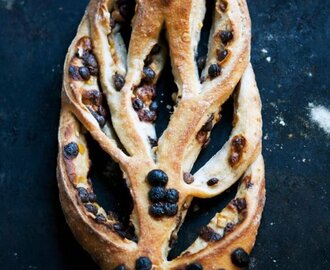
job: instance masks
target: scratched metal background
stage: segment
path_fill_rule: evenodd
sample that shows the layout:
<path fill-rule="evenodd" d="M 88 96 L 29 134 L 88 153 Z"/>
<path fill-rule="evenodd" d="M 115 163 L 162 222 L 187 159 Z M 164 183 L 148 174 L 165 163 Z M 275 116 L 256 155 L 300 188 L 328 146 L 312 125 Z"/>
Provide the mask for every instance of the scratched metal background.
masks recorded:
<path fill-rule="evenodd" d="M 264 154 L 266 161 L 267 201 L 256 245 L 251 255 L 250 269 L 329 269 L 330 239 L 329 186 L 330 166 L 329 135 L 310 119 L 310 104 L 330 107 L 329 47 L 330 39 L 329 1 L 309 0 L 288 1 L 280 0 L 248 0 L 253 24 L 252 59 L 263 102 L 264 136 Z M 62 66 L 66 51 L 73 37 L 88 1 L 46 0 L 41 1 L 23 0 L 0 0 L 0 9 L 0 185 L 0 269 L 99 269 L 87 254 L 76 242 L 66 224 L 60 208 L 55 174 L 57 147 L 57 128 L 59 115 Z M 196 201 L 180 234 L 180 241 L 172 253 L 173 257 L 194 239 L 199 227 L 207 222 L 215 211 L 220 209 L 233 195 L 233 191 L 208 201 Z M 224 120 L 214 131 L 211 144 L 198 161 L 198 167 L 216 151 L 225 140 L 230 130 L 230 113 L 225 114 Z M 107 194 L 100 191 L 100 200 L 109 208 L 126 208 L 124 204 L 115 197 L 107 198 Z M 116 181 L 108 182 L 95 174 L 95 183 L 98 191 L 105 187 L 122 188 L 115 185 Z M 168 118 L 168 110 L 164 107 L 161 111 L 157 129 L 160 133 Z M 170 89 L 172 84 L 165 83 L 172 76 L 164 74 L 159 91 Z M 168 105 L 169 98 L 166 93 L 157 97 Z M 230 112 L 230 104 L 226 108 Z"/>

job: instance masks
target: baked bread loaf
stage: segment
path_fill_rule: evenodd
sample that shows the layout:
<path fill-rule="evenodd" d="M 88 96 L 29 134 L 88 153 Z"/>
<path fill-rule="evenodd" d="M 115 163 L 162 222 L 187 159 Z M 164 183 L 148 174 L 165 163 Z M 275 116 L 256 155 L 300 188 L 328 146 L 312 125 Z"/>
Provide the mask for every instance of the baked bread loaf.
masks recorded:
<path fill-rule="evenodd" d="M 250 60 L 250 20 L 245 0 L 216 0 L 205 65 L 199 73 L 196 59 L 197 49 L 206 9 L 205 0 L 139 0 L 135 2 L 126 0 L 91 0 L 66 57 L 62 93 L 62 105 L 59 130 L 58 180 L 61 204 L 68 224 L 77 239 L 103 269 L 241 269 L 248 265 L 250 252 L 254 244 L 265 200 L 264 165 L 261 153 L 262 124 L 261 113 L 261 103 Z M 90 168 L 89 151 L 86 141 L 88 133 L 112 159 L 118 163 L 130 192 L 134 204 L 130 219 L 135 236 L 128 232 L 113 214 L 107 213 L 97 202 L 91 181 L 88 177 Z M 175 238 L 193 198 L 209 198 L 224 192 L 239 180 L 236 197 L 204 227 L 193 244 L 178 257 L 170 261 L 166 260 L 171 242 Z M 168 126 L 160 138 L 156 138 L 155 121 L 157 117 L 156 84 L 164 66 L 166 55 L 170 56 L 173 75 L 178 90 L 175 96 L 176 104 Z M 234 99 L 234 112 L 233 129 L 228 140 L 220 150 L 195 173 L 191 175 L 191 169 L 202 148 L 207 147 L 213 126 L 220 120 L 221 106 L 231 95 Z M 128 51 L 122 37 L 121 26 L 131 22 L 132 29 Z M 168 48 L 161 39 L 160 32 L 166 31 Z M 129 13 L 135 14 L 132 21 Z"/>

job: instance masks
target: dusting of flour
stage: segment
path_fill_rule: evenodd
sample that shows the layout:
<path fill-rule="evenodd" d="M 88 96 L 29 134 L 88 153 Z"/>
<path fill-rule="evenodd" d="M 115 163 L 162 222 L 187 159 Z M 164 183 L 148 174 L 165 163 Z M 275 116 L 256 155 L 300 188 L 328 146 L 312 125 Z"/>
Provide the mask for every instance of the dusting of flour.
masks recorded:
<path fill-rule="evenodd" d="M 310 120 L 318 124 L 319 127 L 323 129 L 326 133 L 330 135 L 330 109 L 329 111 L 326 107 L 319 105 L 314 105 L 313 103 L 309 103 L 308 105 L 310 110 Z"/>
<path fill-rule="evenodd" d="M 12 10 L 15 0 L 2 0 L 2 1 L 5 5 L 5 9 L 10 10 Z"/>

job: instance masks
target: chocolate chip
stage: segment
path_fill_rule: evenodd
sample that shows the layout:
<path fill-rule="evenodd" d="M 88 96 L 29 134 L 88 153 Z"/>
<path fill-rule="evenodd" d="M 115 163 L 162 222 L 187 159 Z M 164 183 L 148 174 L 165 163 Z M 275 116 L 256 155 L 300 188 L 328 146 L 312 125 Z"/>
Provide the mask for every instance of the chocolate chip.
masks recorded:
<path fill-rule="evenodd" d="M 162 47 L 158 44 L 155 44 L 152 49 L 150 53 L 150 54 L 155 55 L 153 54 L 158 54 L 160 52 L 161 48 Z"/>
<path fill-rule="evenodd" d="M 207 181 L 207 185 L 210 186 L 216 185 L 219 181 L 219 179 L 217 178 L 212 178 Z"/>
<path fill-rule="evenodd" d="M 165 212 L 165 216 L 166 215 L 170 217 L 174 216 L 176 215 L 178 211 L 178 207 L 177 204 L 173 203 L 165 203 L 164 208 Z"/>
<path fill-rule="evenodd" d="M 231 31 L 221 31 L 220 34 L 221 41 L 225 44 L 226 44 L 231 40 L 233 39 L 233 35 Z"/>
<path fill-rule="evenodd" d="M 147 178 L 148 181 L 151 186 L 165 186 L 167 183 L 168 182 L 168 178 L 167 174 L 163 171 L 159 169 L 155 169 L 153 170 L 152 170 L 148 173 Z"/>
<path fill-rule="evenodd" d="M 155 147 L 159 144 L 158 143 L 157 139 L 154 139 L 149 136 L 148 137 L 149 142 L 151 146 L 151 147 Z"/>
<path fill-rule="evenodd" d="M 95 215 L 96 215 L 98 211 L 97 207 L 93 204 L 89 204 L 91 203 L 87 204 L 86 203 L 85 207 L 87 211 Z"/>
<path fill-rule="evenodd" d="M 203 266 L 201 264 L 197 263 L 190 263 L 192 264 L 188 264 L 185 268 L 185 270 L 203 270 Z"/>
<path fill-rule="evenodd" d="M 149 200 L 152 202 L 159 202 L 165 199 L 166 191 L 164 187 L 156 186 L 158 187 L 152 187 L 148 194 Z"/>
<path fill-rule="evenodd" d="M 194 178 L 193 175 L 187 172 L 183 173 L 183 178 L 185 182 L 185 183 L 190 184 L 194 182 Z"/>
<path fill-rule="evenodd" d="M 231 255 L 231 259 L 234 265 L 238 266 L 239 267 L 247 267 L 249 264 L 249 256 L 247 252 L 243 249 L 241 248 L 237 248 L 237 249 L 233 251 Z"/>
<path fill-rule="evenodd" d="M 85 81 L 89 80 L 91 75 L 89 69 L 86 67 L 79 67 L 79 72 L 80 76 L 84 79 L 82 80 L 86 80 Z"/>
<path fill-rule="evenodd" d="M 197 62 L 197 66 L 199 70 L 201 70 L 205 67 L 206 61 L 206 56 L 200 56 L 199 58 L 198 56 Z"/>
<path fill-rule="evenodd" d="M 142 101 L 138 98 L 134 98 L 132 101 L 132 105 L 135 111 L 138 111 L 143 108 L 144 105 Z"/>
<path fill-rule="evenodd" d="M 72 142 L 68 143 L 68 144 L 64 146 L 63 151 L 64 149 L 64 157 L 69 160 L 71 160 L 77 157 L 78 153 L 79 153 L 79 149 L 78 144 L 74 142 Z"/>
<path fill-rule="evenodd" d="M 175 189 L 171 188 L 167 190 L 166 193 L 165 198 L 166 196 L 166 201 L 170 203 L 177 203 L 179 199 L 179 192 Z"/>
<path fill-rule="evenodd" d="M 220 75 L 221 73 L 221 66 L 217 64 L 214 64 L 210 65 L 210 66 L 208 70 L 208 73 L 211 78 L 214 78 Z"/>
<path fill-rule="evenodd" d="M 160 202 L 152 204 L 149 208 L 149 214 L 154 217 L 161 217 L 165 215 L 165 213 L 164 204 Z"/>
<path fill-rule="evenodd" d="M 204 226 L 200 231 L 199 236 L 204 240 L 208 242 L 212 242 L 219 241 L 222 237 L 221 235 L 216 232 L 211 228 L 207 226 Z"/>
<path fill-rule="evenodd" d="M 145 256 L 141 256 L 143 257 L 140 257 L 136 260 L 135 265 L 135 269 L 138 270 L 150 270 L 152 268 L 152 264 L 151 260 L 147 257 Z"/>
<path fill-rule="evenodd" d="M 143 70 L 144 76 L 144 80 L 147 82 L 151 82 L 155 77 L 155 72 L 149 67 L 144 67 Z"/>
<path fill-rule="evenodd" d="M 150 104 L 149 109 L 152 111 L 157 111 L 158 107 L 158 102 L 156 101 L 154 101 Z"/>
<path fill-rule="evenodd" d="M 112 270 L 126 270 L 126 266 L 124 264 L 120 264 L 122 265 L 119 265 Z"/>
<path fill-rule="evenodd" d="M 88 197 L 90 202 L 96 202 L 97 199 L 96 194 L 92 193 L 89 193 Z"/>
<path fill-rule="evenodd" d="M 81 187 L 78 187 L 77 189 L 79 198 L 80 198 L 83 203 L 85 203 L 89 202 L 89 196 L 88 192 L 85 188 Z"/>
<path fill-rule="evenodd" d="M 223 61 L 226 57 L 228 55 L 228 51 L 225 49 L 226 50 L 218 51 L 217 54 L 217 60 L 219 61 Z"/>
<path fill-rule="evenodd" d="M 101 223 L 105 223 L 106 221 L 106 217 L 102 214 L 97 214 L 95 220 L 96 222 Z"/>
<path fill-rule="evenodd" d="M 114 75 L 113 76 L 113 80 L 114 86 L 117 91 L 120 91 L 123 87 L 125 83 L 125 78 L 121 75 L 117 73 Z"/>
<path fill-rule="evenodd" d="M 245 198 L 236 198 L 234 199 L 233 199 L 232 203 L 237 209 L 237 210 L 239 213 L 246 209 L 247 206 Z"/>

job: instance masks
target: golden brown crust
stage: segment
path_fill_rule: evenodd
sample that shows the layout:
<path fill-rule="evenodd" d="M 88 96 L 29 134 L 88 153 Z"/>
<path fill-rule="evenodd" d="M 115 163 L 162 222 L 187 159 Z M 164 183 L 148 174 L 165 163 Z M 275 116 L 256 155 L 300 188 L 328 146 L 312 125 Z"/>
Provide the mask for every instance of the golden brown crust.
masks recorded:
<path fill-rule="evenodd" d="M 138 0 L 132 22 L 132 34 L 127 54 L 120 33 L 120 21 L 125 20 L 121 12 L 121 1 L 105 0 L 91 0 L 66 57 L 64 70 L 61 117 L 59 131 L 59 152 L 57 173 L 62 207 L 69 225 L 80 243 L 104 269 L 112 269 L 124 263 L 127 269 L 135 269 L 135 261 L 142 256 L 147 256 L 151 261 L 154 269 L 184 269 L 189 263 L 198 262 L 206 269 L 237 269 L 231 259 L 232 252 L 239 246 L 249 253 L 252 248 L 259 224 L 265 198 L 263 161 L 261 155 L 261 103 L 252 68 L 249 63 L 250 53 L 250 20 L 245 0 L 231 0 L 223 7 L 224 0 L 215 1 L 215 14 L 210 36 L 208 57 L 200 81 L 195 60 L 195 55 L 205 9 L 205 1 L 189 0 L 184 2 L 177 0 Z M 119 164 L 133 199 L 134 207 L 130 219 L 134 227 L 138 241 L 134 242 L 119 229 L 117 218 L 107 214 L 99 204 L 87 196 L 93 193 L 92 183 L 88 180 L 89 160 L 85 135 L 88 131 L 110 157 Z M 244 174 L 236 199 L 247 204 L 243 213 L 235 200 L 212 219 L 206 232 L 215 232 L 216 241 L 199 237 L 191 247 L 179 257 L 169 262 L 167 258 L 170 239 L 178 231 L 193 197 L 211 197 L 219 194 L 238 180 Z M 166 51 L 158 39 L 162 26 L 166 27 L 174 78 L 178 87 L 177 102 L 168 127 L 159 140 L 157 148 L 150 144 L 150 139 L 157 139 L 153 122 L 154 114 L 150 107 L 154 97 L 153 90 L 164 64 Z M 231 135 L 224 147 L 195 174 L 189 184 L 184 181 L 183 174 L 189 173 L 202 147 L 206 145 L 212 128 L 218 120 L 221 106 L 233 92 L 237 84 L 234 127 Z M 151 187 L 146 180 L 147 174 L 154 169 L 160 169 L 167 173 L 169 181 L 166 187 L 179 190 L 178 213 L 172 216 L 157 218 L 150 215 L 148 193 Z M 235 228 L 230 232 L 224 231 L 223 224 L 230 221 Z M 225 59 L 218 59 L 219 50 L 229 52 Z M 106 103 L 111 115 L 106 111 Z"/>

